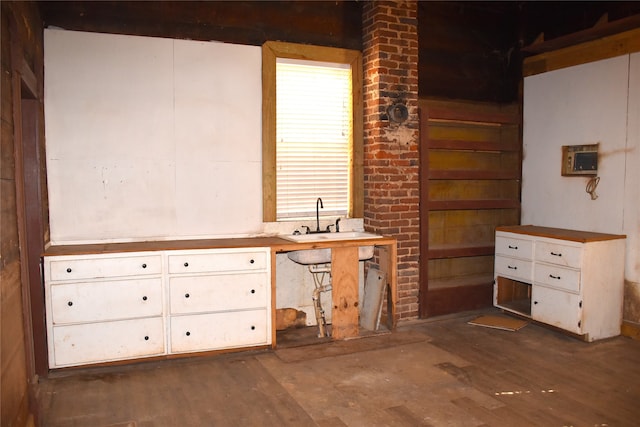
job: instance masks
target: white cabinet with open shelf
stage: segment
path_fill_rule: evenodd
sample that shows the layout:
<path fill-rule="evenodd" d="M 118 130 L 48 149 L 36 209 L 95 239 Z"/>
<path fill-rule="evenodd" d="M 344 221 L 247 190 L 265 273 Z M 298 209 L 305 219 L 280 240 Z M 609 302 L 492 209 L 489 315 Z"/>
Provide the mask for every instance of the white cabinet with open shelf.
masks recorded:
<path fill-rule="evenodd" d="M 622 305 L 624 278 L 625 236 L 533 226 L 497 227 L 496 238 L 494 305 L 505 310 L 563 329 L 590 341 L 619 335 L 622 318 Z"/>

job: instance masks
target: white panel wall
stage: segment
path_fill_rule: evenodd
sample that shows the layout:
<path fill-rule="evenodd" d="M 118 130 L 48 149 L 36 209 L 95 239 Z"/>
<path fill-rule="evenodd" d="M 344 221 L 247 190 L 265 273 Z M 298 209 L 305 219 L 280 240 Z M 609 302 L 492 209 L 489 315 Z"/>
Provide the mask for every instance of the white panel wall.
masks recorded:
<path fill-rule="evenodd" d="M 212 237 L 257 233 L 262 229 L 261 191 L 261 47 L 55 30 L 45 30 L 45 108 L 47 163 L 52 243 L 127 241 L 190 237 Z"/>
<path fill-rule="evenodd" d="M 177 172 L 176 177 L 176 209 L 179 231 L 189 235 L 243 233 L 260 232 L 262 223 L 262 164 L 261 125 L 262 103 L 261 74 L 261 49 L 257 47 L 219 43 L 175 40 L 175 127 Z"/>
<path fill-rule="evenodd" d="M 623 234 L 627 235 L 625 261 L 625 280 L 628 285 L 640 290 L 640 52 L 524 78 L 524 146 L 522 200 L 522 223 Z M 597 189 L 598 199 L 592 201 L 584 189 L 587 178 L 561 177 L 560 172 L 561 145 L 588 144 L 600 142 L 599 173 L 601 180 Z"/>
<path fill-rule="evenodd" d="M 627 118 L 629 59 L 628 55 L 549 72 L 525 78 L 524 84 L 523 125 L 523 142 L 522 223 L 601 232 L 623 233 L 625 197 L 627 134 Z M 596 191 L 598 198 L 593 201 L 585 190 L 589 177 L 562 177 L 560 171 L 563 145 L 576 145 L 600 143 L 599 170 L 600 182 Z"/>
<path fill-rule="evenodd" d="M 629 78 L 629 101 L 627 130 L 626 165 L 625 192 L 624 197 L 625 201 L 624 208 L 624 231 L 627 236 L 627 248 L 625 278 L 630 283 L 635 283 L 636 291 L 635 295 L 640 295 L 640 53 L 635 53 L 630 56 Z"/>

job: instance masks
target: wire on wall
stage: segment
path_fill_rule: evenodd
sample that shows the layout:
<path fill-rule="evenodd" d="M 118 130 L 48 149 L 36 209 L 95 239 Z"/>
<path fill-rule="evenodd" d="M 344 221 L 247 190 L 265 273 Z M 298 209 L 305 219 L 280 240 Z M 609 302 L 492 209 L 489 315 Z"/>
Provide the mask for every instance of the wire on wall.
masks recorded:
<path fill-rule="evenodd" d="M 600 177 L 595 176 L 597 177 L 591 178 L 587 183 L 585 191 L 591 196 L 591 200 L 595 200 L 599 197 L 598 196 L 595 191 L 600 180 Z"/>

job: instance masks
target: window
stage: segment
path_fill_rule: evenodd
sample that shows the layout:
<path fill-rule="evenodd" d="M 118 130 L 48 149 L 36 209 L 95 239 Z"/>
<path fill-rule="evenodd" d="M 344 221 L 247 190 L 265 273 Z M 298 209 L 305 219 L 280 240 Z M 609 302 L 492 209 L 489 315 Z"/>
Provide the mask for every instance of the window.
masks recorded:
<path fill-rule="evenodd" d="M 263 47 L 263 175 L 264 221 L 273 221 L 315 216 L 316 198 L 323 198 L 324 209 L 320 211 L 322 215 L 362 217 L 362 143 L 361 56 L 359 52 L 350 50 L 275 42 L 266 42 Z"/>

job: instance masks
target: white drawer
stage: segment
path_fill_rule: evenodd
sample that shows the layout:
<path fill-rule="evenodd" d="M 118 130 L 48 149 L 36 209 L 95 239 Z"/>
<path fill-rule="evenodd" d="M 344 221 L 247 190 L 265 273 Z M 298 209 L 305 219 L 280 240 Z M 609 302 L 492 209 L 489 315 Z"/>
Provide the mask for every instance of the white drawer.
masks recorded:
<path fill-rule="evenodd" d="M 209 276 L 177 277 L 170 278 L 170 309 L 172 314 L 182 314 L 212 311 L 233 310 L 252 308 L 267 308 L 267 294 L 270 290 L 268 283 L 269 279 L 266 273 L 252 273 L 250 274 L 233 274 Z"/>
<path fill-rule="evenodd" d="M 582 247 L 562 245 L 556 243 L 536 241 L 535 256 L 536 262 L 540 261 L 575 268 L 581 268 L 582 251 Z"/>
<path fill-rule="evenodd" d="M 221 252 L 202 252 L 182 253 L 172 254 L 168 255 L 169 274 L 174 274 L 212 272 L 245 271 L 250 271 L 265 270 L 267 266 L 269 251 Z"/>
<path fill-rule="evenodd" d="M 534 282 L 537 284 L 542 284 L 559 289 L 575 293 L 579 293 L 580 289 L 580 270 L 575 270 L 567 268 L 563 268 L 555 265 L 536 263 L 534 269 Z"/>
<path fill-rule="evenodd" d="M 59 367 L 157 355 L 164 354 L 164 330 L 162 317 L 152 318 L 76 325 L 58 326 L 53 328 L 53 354 L 50 353 L 50 367 Z"/>
<path fill-rule="evenodd" d="M 529 282 L 532 278 L 532 263 L 531 261 L 508 257 L 497 255 L 495 258 L 495 274 L 498 276 L 508 277 Z"/>
<path fill-rule="evenodd" d="M 50 289 L 51 295 L 51 309 L 52 323 L 57 324 L 99 321 L 159 316 L 163 311 L 161 278 L 148 279 L 64 284 L 52 285 Z"/>
<path fill-rule="evenodd" d="M 531 259 L 533 253 L 532 249 L 533 245 L 532 241 L 528 240 L 502 236 L 496 236 L 495 247 L 495 252 L 498 254 L 525 259 Z"/>
<path fill-rule="evenodd" d="M 101 257 L 82 258 L 76 257 L 57 257 L 49 262 L 49 278 L 53 281 L 65 281 L 86 279 L 149 275 L 160 274 L 162 270 L 161 259 L 161 255 L 147 255 L 145 256 Z"/>
<path fill-rule="evenodd" d="M 270 320 L 267 310 L 255 310 L 193 315 L 187 316 L 173 316 L 170 321 L 171 352 L 182 352 L 199 351 L 257 345 L 266 345 L 271 343 L 271 337 L 268 331 L 267 324 Z"/>

